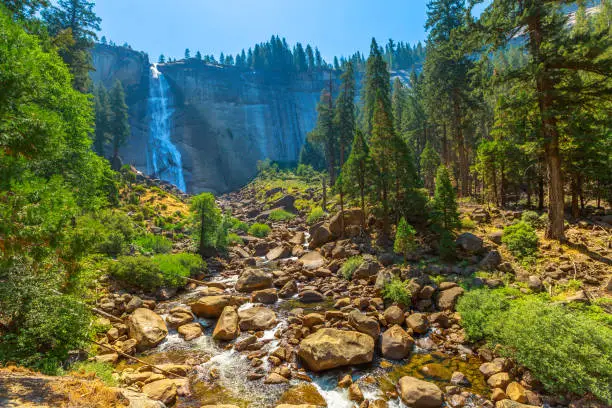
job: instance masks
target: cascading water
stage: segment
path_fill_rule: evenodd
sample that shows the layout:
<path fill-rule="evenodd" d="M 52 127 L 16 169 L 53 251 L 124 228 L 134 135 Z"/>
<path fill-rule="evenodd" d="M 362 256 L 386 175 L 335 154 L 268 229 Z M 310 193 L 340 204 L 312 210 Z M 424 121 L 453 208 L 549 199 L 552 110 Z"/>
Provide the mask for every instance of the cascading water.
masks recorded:
<path fill-rule="evenodd" d="M 169 86 L 163 74 L 157 69 L 157 65 L 155 64 L 150 67 L 150 82 L 149 91 L 148 108 L 150 119 L 150 129 L 147 153 L 147 172 L 151 175 L 173 184 L 182 191 L 186 191 L 186 187 L 182 167 L 181 154 L 171 140 L 170 126 L 170 122 L 173 110 L 169 107 L 170 103 Z"/>

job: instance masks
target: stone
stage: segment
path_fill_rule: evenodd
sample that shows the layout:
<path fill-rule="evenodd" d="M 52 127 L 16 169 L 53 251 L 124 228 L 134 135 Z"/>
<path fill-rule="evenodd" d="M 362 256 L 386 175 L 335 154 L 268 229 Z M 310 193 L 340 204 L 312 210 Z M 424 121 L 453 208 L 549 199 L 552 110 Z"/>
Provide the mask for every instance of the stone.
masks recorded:
<path fill-rule="evenodd" d="M 288 383 L 289 381 L 288 379 L 281 375 L 277 373 L 273 372 L 268 375 L 264 380 L 264 384 L 275 384 Z"/>
<path fill-rule="evenodd" d="M 192 311 L 195 315 L 199 317 L 210 318 L 218 318 L 221 314 L 226 306 L 230 305 L 231 301 L 231 297 L 227 295 L 221 295 L 217 296 L 206 296 L 199 299 L 195 302 L 190 305 Z"/>
<path fill-rule="evenodd" d="M 253 292 L 251 298 L 252 303 L 274 304 L 278 299 L 277 290 L 274 288 L 268 288 L 270 289 L 265 289 Z"/>
<path fill-rule="evenodd" d="M 460 386 L 464 386 L 466 387 L 470 385 L 470 382 L 467 377 L 463 373 L 456 371 L 452 373 L 450 381 L 452 385 Z"/>
<path fill-rule="evenodd" d="M 498 245 L 501 245 L 502 243 L 503 231 L 499 230 L 500 231 L 495 231 L 488 234 L 488 236 L 489 240 Z"/>
<path fill-rule="evenodd" d="M 442 392 L 435 384 L 415 378 L 416 377 L 404 376 L 399 381 L 399 391 L 401 399 L 404 403 L 412 408 L 438 408 L 442 406 L 443 402 L 443 396 Z"/>
<path fill-rule="evenodd" d="M 317 372 L 344 366 L 368 363 L 372 361 L 374 353 L 374 340 L 368 335 L 355 331 L 346 331 L 330 328 L 327 328 L 319 330 L 303 339 L 300 344 L 298 354 L 300 358 L 310 370 Z"/>
<path fill-rule="evenodd" d="M 302 264 L 304 268 L 308 270 L 312 270 L 317 269 L 321 267 L 325 264 L 325 259 L 319 252 L 315 251 L 311 251 L 302 256 L 299 260 Z"/>
<path fill-rule="evenodd" d="M 528 285 L 529 289 L 535 292 L 537 292 L 541 291 L 543 287 L 542 282 L 539 277 L 532 275 L 530 275 L 528 279 Z"/>
<path fill-rule="evenodd" d="M 418 334 L 422 334 L 426 333 L 429 327 L 429 323 L 425 315 L 421 313 L 413 313 L 406 318 L 406 323 L 407 327 L 411 328 L 414 332 Z"/>
<path fill-rule="evenodd" d="M 404 312 L 399 306 L 393 305 L 388 308 L 384 311 L 383 315 L 386 321 L 389 325 L 402 324 L 404 320 Z"/>
<path fill-rule="evenodd" d="M 349 386 L 348 391 L 348 396 L 349 400 L 357 402 L 360 402 L 364 400 L 364 396 L 363 393 L 359 387 L 358 384 L 354 383 Z"/>
<path fill-rule="evenodd" d="M 453 310 L 455 306 L 457 300 L 464 292 L 463 288 L 459 287 L 460 286 L 456 286 L 442 291 L 438 296 L 437 305 L 439 309 L 444 310 Z"/>
<path fill-rule="evenodd" d="M 381 345 L 382 355 L 386 358 L 396 360 L 402 359 L 408 356 L 414 344 L 414 340 L 408 334 L 401 326 L 396 324 L 383 333 L 381 341 Z"/>
<path fill-rule="evenodd" d="M 494 402 L 505 399 L 507 399 L 507 396 L 504 391 L 500 388 L 496 388 L 492 390 L 491 397 L 490 399 Z"/>
<path fill-rule="evenodd" d="M 509 399 L 502 399 L 504 400 L 497 401 L 495 407 L 496 408 L 539 408 L 539 406 L 523 404 L 518 402 L 513 401 Z"/>
<path fill-rule="evenodd" d="M 319 223 L 321 224 L 317 224 L 310 229 L 310 237 L 309 248 L 314 249 L 319 247 L 331 241 L 332 235 L 327 226 L 323 225 L 323 223 Z"/>
<path fill-rule="evenodd" d="M 499 252 L 495 250 L 492 250 L 487 253 L 484 258 L 480 261 L 479 266 L 482 269 L 490 271 L 494 270 L 502 263 L 502 258 Z"/>
<path fill-rule="evenodd" d="M 369 261 L 364 261 L 355 270 L 352 275 L 352 280 L 368 279 L 372 276 L 377 274 L 380 268 L 379 264 L 377 262 Z"/>
<path fill-rule="evenodd" d="M 291 255 L 291 249 L 287 247 L 281 245 L 271 250 L 266 254 L 266 258 L 269 260 L 275 260 L 290 257 Z"/>
<path fill-rule="evenodd" d="M 129 403 L 129 407 L 136 408 L 166 408 L 166 405 L 160 401 L 154 400 L 139 392 L 127 389 L 121 389 L 120 391 L 123 396 Z"/>
<path fill-rule="evenodd" d="M 506 388 L 505 394 L 512 400 L 521 403 L 527 403 L 528 400 L 525 388 L 521 384 L 517 382 L 511 382 Z"/>
<path fill-rule="evenodd" d="M 306 404 L 311 404 L 312 406 L 323 407 L 328 406 L 325 400 L 321 395 L 318 390 L 313 384 L 307 383 L 300 383 L 288 389 L 279 399 L 278 403 L 295 405 Z"/>
<path fill-rule="evenodd" d="M 362 313 L 357 310 L 354 310 L 349 313 L 348 317 L 348 321 L 350 325 L 354 327 L 357 331 L 361 332 L 370 336 L 376 341 L 380 334 L 380 328 L 379 324 L 377 320 Z"/>
<path fill-rule="evenodd" d="M 235 308 L 231 306 L 226 306 L 218 320 L 214 330 L 212 336 L 215 340 L 229 341 L 237 338 L 240 333 L 238 322 L 238 314 Z"/>
<path fill-rule="evenodd" d="M 252 330 L 257 331 L 270 329 L 276 325 L 277 321 L 275 312 L 265 307 L 252 307 L 247 309 L 238 311 L 239 323 L 240 330 L 247 331 Z"/>
<path fill-rule="evenodd" d="M 129 336 L 137 341 L 137 349 L 142 350 L 147 349 L 155 346 L 165 339 L 168 333 L 168 329 L 162 318 L 156 313 L 149 309 L 143 308 L 138 308 L 128 317 L 127 322 Z"/>
<path fill-rule="evenodd" d="M 284 284 L 284 285 L 278 292 L 278 296 L 281 298 L 285 299 L 290 298 L 295 295 L 298 291 L 298 287 L 296 282 L 293 278 Z"/>
<path fill-rule="evenodd" d="M 186 324 L 185 325 L 179 326 L 177 330 L 180 335 L 187 341 L 189 341 L 201 336 L 203 332 L 201 325 L 197 322 Z"/>
<path fill-rule="evenodd" d="M 168 327 L 175 328 L 188 323 L 192 322 L 194 319 L 193 315 L 188 310 L 184 309 L 185 310 L 172 311 L 166 318 L 166 320 Z"/>
<path fill-rule="evenodd" d="M 508 373 L 504 372 L 500 372 L 495 374 L 494 374 L 488 378 L 487 383 L 493 388 L 500 388 L 505 389 L 510 382 L 510 377 Z"/>
<path fill-rule="evenodd" d="M 169 379 L 161 379 L 163 380 L 154 381 L 144 385 L 142 388 L 142 392 L 150 398 L 156 400 L 160 401 L 166 405 L 172 405 L 176 399 L 177 395 L 177 388 L 176 384 L 173 380 Z"/>
<path fill-rule="evenodd" d="M 319 292 L 318 291 L 307 289 L 309 290 L 303 290 L 305 291 L 299 293 L 299 300 L 304 303 L 316 303 L 321 302 L 325 300 L 325 296 Z"/>
<path fill-rule="evenodd" d="M 137 309 L 137 308 L 141 308 L 143 306 L 143 302 L 141 298 L 137 296 L 132 296 L 132 297 L 125 307 L 125 309 L 127 313 L 131 313 Z"/>
<path fill-rule="evenodd" d="M 273 287 L 273 281 L 271 276 L 267 273 L 262 270 L 256 269 L 247 269 L 241 274 L 236 283 L 235 289 L 240 292 L 252 292 L 258 290 L 269 288 Z"/>
<path fill-rule="evenodd" d="M 294 205 L 296 198 L 292 195 L 288 194 L 273 202 L 270 206 L 270 208 L 275 209 L 279 209 L 277 208 L 283 209 L 289 212 L 296 212 Z"/>
<path fill-rule="evenodd" d="M 465 251 L 472 253 L 479 252 L 483 247 L 483 241 L 480 237 L 468 232 L 466 232 L 461 234 L 457 237 L 456 242 L 457 246 Z"/>
<path fill-rule="evenodd" d="M 355 226 L 359 227 L 365 225 L 365 217 L 363 211 L 359 208 L 350 208 L 344 210 L 342 218 L 341 216 L 343 212 L 338 212 L 330 219 L 329 226 L 329 230 L 333 236 L 339 237 L 343 235 L 342 224 L 342 219 L 344 220 L 344 226 L 345 230 L 350 226 Z"/>
<path fill-rule="evenodd" d="M 490 362 L 483 363 L 479 368 L 479 371 L 487 378 L 493 375 L 501 372 L 504 370 L 505 360 L 500 358 L 497 358 Z"/>
<path fill-rule="evenodd" d="M 376 280 L 375 283 L 375 287 L 376 289 L 380 289 L 384 288 L 385 285 L 389 283 L 393 280 L 395 276 L 391 270 L 385 269 L 381 269 L 377 274 Z"/>
<path fill-rule="evenodd" d="M 313 326 L 320 325 L 325 323 L 325 317 L 319 313 L 311 313 L 304 316 L 302 323 L 305 327 L 312 328 Z"/>

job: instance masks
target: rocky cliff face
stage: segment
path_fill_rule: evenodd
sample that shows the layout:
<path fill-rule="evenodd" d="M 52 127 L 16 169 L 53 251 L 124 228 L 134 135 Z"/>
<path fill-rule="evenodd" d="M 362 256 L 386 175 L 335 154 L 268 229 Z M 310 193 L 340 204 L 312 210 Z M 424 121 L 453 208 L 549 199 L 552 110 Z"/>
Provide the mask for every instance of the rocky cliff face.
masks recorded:
<path fill-rule="evenodd" d="M 196 60 L 161 65 L 157 67 L 170 85 L 172 110 L 171 129 L 172 141 L 180 152 L 187 191 L 193 193 L 208 191 L 219 193 L 230 191 L 248 182 L 256 173 L 256 162 L 267 158 L 281 162 L 296 162 L 307 133 L 314 128 L 316 119 L 316 106 L 321 90 L 328 85 L 329 73 L 304 74 L 288 76 L 282 73 L 242 71 L 231 67 L 212 66 Z M 101 81 L 108 87 L 117 79 L 121 80 L 126 90 L 133 136 L 122 152 L 124 162 L 134 164 L 138 169 L 146 171 L 146 156 L 150 119 L 147 107 L 149 83 L 149 63 L 146 55 L 125 48 L 104 46 L 96 46 L 92 54 L 97 71 L 92 75 L 94 81 Z M 337 88 L 338 78 L 336 74 L 333 78 Z"/>

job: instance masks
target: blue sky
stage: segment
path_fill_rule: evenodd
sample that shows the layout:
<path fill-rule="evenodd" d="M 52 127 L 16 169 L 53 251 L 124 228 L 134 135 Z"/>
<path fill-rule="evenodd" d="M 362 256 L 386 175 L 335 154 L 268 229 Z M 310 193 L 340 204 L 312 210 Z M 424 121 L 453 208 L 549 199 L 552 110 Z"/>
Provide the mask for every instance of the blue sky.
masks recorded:
<path fill-rule="evenodd" d="M 286 38 L 291 46 L 297 41 L 318 46 L 324 58 L 330 62 L 334 55 L 348 55 L 358 50 L 367 53 L 372 35 L 381 43 L 385 43 L 389 39 L 414 43 L 425 40 L 426 0 L 198 0 L 97 0 L 96 12 L 102 19 L 102 34 L 119 44 L 127 42 L 135 49 L 148 52 L 155 61 L 160 53 L 177 58 L 182 58 L 185 48 L 190 48 L 193 54 L 196 50 L 218 57 L 220 52 L 235 54 L 242 49 L 269 39 L 273 33 Z"/>

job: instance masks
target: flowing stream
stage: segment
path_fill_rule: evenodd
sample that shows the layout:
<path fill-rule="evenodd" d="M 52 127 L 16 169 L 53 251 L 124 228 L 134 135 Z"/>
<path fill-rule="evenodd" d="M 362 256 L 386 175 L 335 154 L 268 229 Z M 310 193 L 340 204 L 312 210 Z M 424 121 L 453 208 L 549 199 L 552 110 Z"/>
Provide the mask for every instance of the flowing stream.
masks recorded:
<path fill-rule="evenodd" d="M 150 79 L 148 106 L 148 111 L 150 118 L 150 129 L 147 152 L 147 173 L 170 183 L 174 185 L 182 191 L 187 191 L 183 174 L 181 154 L 171 140 L 171 121 L 173 110 L 170 106 L 171 98 L 169 86 L 165 76 L 157 69 L 157 64 L 153 64 L 150 69 Z"/>

